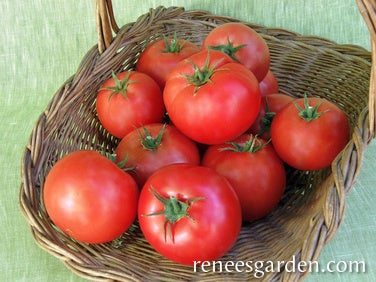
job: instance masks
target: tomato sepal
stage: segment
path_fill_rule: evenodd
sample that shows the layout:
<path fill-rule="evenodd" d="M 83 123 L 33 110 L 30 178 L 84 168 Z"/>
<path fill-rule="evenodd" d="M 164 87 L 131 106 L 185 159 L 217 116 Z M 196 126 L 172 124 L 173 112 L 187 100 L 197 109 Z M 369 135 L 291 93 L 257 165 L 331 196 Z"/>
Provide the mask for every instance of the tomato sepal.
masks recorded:
<path fill-rule="evenodd" d="M 241 152 L 254 153 L 258 151 L 264 147 L 269 141 L 265 143 L 260 141 L 257 135 L 254 135 L 250 134 L 249 139 L 243 144 L 245 145 L 235 142 L 236 141 L 230 142 L 226 142 L 232 146 L 220 148 L 219 150 L 222 151 L 228 151 L 226 150 L 237 152 Z"/>
<path fill-rule="evenodd" d="M 315 107 L 310 106 L 309 103 L 307 95 L 305 95 L 304 98 L 304 108 L 300 107 L 294 100 L 293 103 L 299 111 L 299 116 L 304 120 L 308 122 L 318 119 L 324 113 L 329 111 L 328 109 L 321 112 L 317 111 L 320 106 L 324 101 L 324 100 L 319 101 L 315 106 Z"/>
<path fill-rule="evenodd" d="M 152 137 L 148 129 L 144 126 L 142 128 L 144 133 L 144 137 L 142 134 L 138 128 L 137 130 L 141 141 L 142 147 L 146 150 L 155 151 L 161 145 L 162 139 L 164 133 L 165 127 L 166 129 L 166 124 L 164 124 L 161 128 L 156 137 Z"/>
<path fill-rule="evenodd" d="M 111 87 L 104 87 L 99 89 L 99 91 L 104 90 L 112 91 L 108 98 L 108 102 L 115 94 L 119 94 L 119 93 L 126 98 L 128 98 L 127 93 L 127 89 L 130 84 L 136 82 L 136 80 L 129 80 L 130 74 L 131 76 L 131 72 L 129 70 L 128 72 L 124 79 L 119 79 L 116 75 L 114 71 L 112 70 L 111 76 L 115 83 L 115 86 Z"/>
<path fill-rule="evenodd" d="M 137 166 L 129 167 L 125 167 L 128 161 L 129 161 L 129 157 L 128 155 L 123 159 L 119 161 L 117 161 L 117 155 L 114 153 L 110 154 L 109 152 L 107 155 L 106 153 L 106 157 L 112 162 L 119 168 L 123 171 L 126 172 L 131 172 L 135 171 L 136 167 Z"/>
<path fill-rule="evenodd" d="M 209 51 L 206 58 L 205 65 L 201 68 L 199 68 L 195 63 L 191 62 L 194 71 L 193 75 L 185 75 L 185 76 L 187 80 L 188 84 L 195 86 L 196 86 L 195 93 L 196 93 L 199 87 L 207 83 L 211 82 L 211 78 L 214 73 L 215 72 L 217 67 L 224 59 L 222 58 L 212 64 L 211 68 L 210 65 L 210 53 Z"/>
<path fill-rule="evenodd" d="M 154 187 L 150 186 L 148 190 L 155 197 L 163 204 L 164 208 L 163 210 L 143 215 L 144 216 L 153 216 L 164 215 L 165 219 L 163 223 L 165 231 L 164 238 L 166 243 L 167 239 L 167 234 L 174 244 L 174 237 L 171 228 L 173 224 L 186 217 L 194 222 L 196 220 L 187 212 L 191 204 L 197 201 L 206 199 L 203 197 L 197 197 L 189 199 L 185 202 L 177 199 L 176 196 L 164 197 L 158 193 Z"/>
<path fill-rule="evenodd" d="M 169 38 L 167 36 L 163 35 L 163 38 L 166 48 L 163 52 L 166 53 L 179 53 L 185 44 L 186 44 L 187 40 L 185 40 L 181 43 L 179 45 L 179 40 L 177 36 L 176 32 L 175 32 L 172 39 L 169 42 Z"/>
<path fill-rule="evenodd" d="M 215 50 L 220 51 L 228 55 L 236 62 L 240 63 L 239 59 L 234 55 L 242 48 L 247 46 L 247 44 L 242 44 L 235 47 L 232 43 L 228 37 L 227 39 L 227 44 L 218 45 L 208 46 L 206 47 L 210 50 Z"/>

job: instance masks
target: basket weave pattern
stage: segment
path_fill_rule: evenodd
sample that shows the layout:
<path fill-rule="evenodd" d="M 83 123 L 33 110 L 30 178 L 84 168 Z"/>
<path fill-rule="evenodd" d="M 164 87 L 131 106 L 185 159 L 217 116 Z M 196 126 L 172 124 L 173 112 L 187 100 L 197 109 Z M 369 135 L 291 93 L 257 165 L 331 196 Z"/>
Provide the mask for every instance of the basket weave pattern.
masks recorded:
<path fill-rule="evenodd" d="M 95 112 L 95 97 L 100 85 L 110 76 L 111 71 L 120 72 L 134 67 L 140 53 L 149 44 L 165 35 L 170 36 L 176 32 L 178 37 L 185 38 L 200 45 L 210 30 L 223 23 L 239 20 L 213 15 L 203 11 L 186 11 L 181 8 L 157 8 L 142 16 L 136 22 L 127 24 L 119 29 L 113 17 L 111 1 L 97 0 L 98 44 L 88 51 L 75 74 L 66 81 L 56 93 L 38 120 L 31 135 L 22 160 L 22 181 L 20 193 L 20 206 L 31 228 L 32 235 L 40 247 L 62 260 L 71 270 L 84 277 L 97 280 L 141 281 L 175 281 L 179 280 L 208 281 L 242 281 L 255 279 L 252 273 L 193 272 L 193 268 L 176 264 L 160 256 L 147 244 L 136 222 L 119 241 L 96 245 L 83 244 L 68 237 L 54 227 L 44 208 L 41 195 L 46 175 L 56 161 L 68 153 L 80 149 L 90 149 L 112 153 L 119 140 L 111 136 L 100 124 Z M 374 92 L 373 72 L 370 52 L 358 46 L 338 45 L 332 41 L 316 37 L 307 37 L 285 30 L 268 28 L 246 23 L 260 33 L 266 41 L 271 51 L 271 67 L 279 82 L 280 92 L 299 97 L 304 95 L 322 97 L 335 103 L 346 112 L 350 120 L 352 133 L 351 140 L 329 169 L 316 172 L 289 171 L 287 189 L 283 199 L 277 209 L 264 219 L 243 226 L 240 236 L 236 244 L 222 260 L 243 261 L 269 260 L 278 261 L 288 261 L 294 256 L 297 260 L 310 261 L 317 259 L 323 247 L 335 234 L 343 219 L 346 195 L 350 191 L 359 172 L 365 147 L 374 136 Z M 359 0 L 358 6 L 374 38 L 373 23 L 375 4 Z M 265 273 L 264 280 L 298 281 L 308 273 L 291 273 L 283 271 L 276 273 Z M 117 35 L 112 38 L 112 29 Z"/>

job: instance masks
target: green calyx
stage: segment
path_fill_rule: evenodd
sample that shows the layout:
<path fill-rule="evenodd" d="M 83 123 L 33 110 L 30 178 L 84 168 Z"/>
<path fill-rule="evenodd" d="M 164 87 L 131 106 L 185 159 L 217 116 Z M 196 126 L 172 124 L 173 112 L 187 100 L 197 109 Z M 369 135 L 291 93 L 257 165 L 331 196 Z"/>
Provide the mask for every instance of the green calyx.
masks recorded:
<path fill-rule="evenodd" d="M 107 90 L 111 91 L 110 96 L 109 94 L 108 100 L 110 100 L 114 94 L 120 94 L 127 98 L 127 89 L 130 84 L 136 82 L 135 80 L 129 80 L 129 79 L 131 72 L 132 71 L 128 71 L 128 72 L 124 79 L 120 80 L 112 70 L 112 77 L 115 83 L 115 86 L 111 87 L 106 87 L 99 89 L 102 90 Z"/>
<path fill-rule="evenodd" d="M 179 44 L 179 40 L 175 32 L 174 35 L 172 39 L 170 40 L 165 36 L 163 36 L 166 48 L 163 52 L 166 53 L 179 53 L 187 41 L 184 40 L 181 44 Z"/>
<path fill-rule="evenodd" d="M 175 196 L 165 197 L 161 196 L 155 189 L 154 187 L 150 186 L 148 191 L 159 200 L 163 204 L 164 208 L 162 211 L 157 212 L 145 215 L 148 216 L 158 216 L 160 215 L 165 216 L 164 224 L 165 228 L 165 242 L 168 234 L 172 241 L 174 240 L 171 228 L 173 224 L 177 222 L 181 219 L 185 217 L 189 218 L 190 220 L 194 221 L 194 219 L 189 215 L 188 211 L 192 203 L 200 200 L 204 200 L 204 198 L 200 197 L 189 199 L 185 202 L 178 200 Z"/>
<path fill-rule="evenodd" d="M 270 130 L 271 124 L 273 119 L 276 114 L 275 112 L 266 112 L 264 117 L 260 120 L 261 126 L 260 133 L 258 134 L 261 134 L 265 132 L 269 132 Z"/>
<path fill-rule="evenodd" d="M 142 127 L 143 129 L 144 136 L 139 130 L 138 133 L 140 137 L 141 143 L 144 149 L 152 151 L 158 150 L 157 149 L 161 144 L 164 131 L 166 127 L 166 123 L 161 129 L 156 137 L 152 137 L 150 133 L 147 129 L 148 128 Z"/>
<path fill-rule="evenodd" d="M 249 138 L 250 139 L 246 141 L 244 145 L 243 144 L 239 144 L 235 142 L 228 142 L 229 146 L 230 144 L 232 146 L 222 148 L 219 150 L 224 151 L 228 150 L 236 152 L 241 152 L 254 153 L 258 151 L 262 148 L 264 147 L 265 143 L 261 142 L 257 136 L 258 135 L 253 135 L 251 134 Z"/>
<path fill-rule="evenodd" d="M 116 162 L 116 155 L 115 153 L 111 154 L 107 153 L 106 156 L 110 161 L 116 164 L 116 166 L 125 172 L 134 171 L 136 167 L 125 167 L 129 159 L 128 155 L 122 160 L 118 162 Z"/>
<path fill-rule="evenodd" d="M 214 73 L 217 66 L 223 59 L 221 59 L 209 66 L 210 62 L 210 53 L 208 53 L 208 55 L 206 59 L 205 64 L 201 69 L 196 65 L 192 62 L 191 62 L 194 69 L 194 71 L 193 75 L 186 75 L 186 78 L 189 84 L 197 87 L 196 92 L 198 88 L 199 87 L 209 82 L 211 82 L 211 78 Z"/>
<path fill-rule="evenodd" d="M 323 114 L 328 111 L 329 110 L 327 110 L 320 112 L 318 110 L 319 106 L 321 105 L 324 100 L 323 100 L 316 104 L 317 105 L 313 107 L 309 105 L 309 102 L 306 94 L 304 97 L 304 108 L 300 107 L 294 100 L 294 104 L 299 111 L 299 116 L 303 119 L 308 122 L 315 120 L 321 116 Z"/>
<path fill-rule="evenodd" d="M 210 50 L 215 50 L 220 51 L 230 56 L 235 62 L 239 62 L 235 55 L 240 49 L 248 45 L 246 44 L 239 45 L 235 47 L 231 42 L 229 38 L 227 39 L 228 43 L 227 44 L 212 46 L 208 46 L 206 47 Z"/>
<path fill-rule="evenodd" d="M 263 134 L 265 132 L 270 132 L 270 130 L 271 124 L 276 114 L 275 112 L 271 112 L 270 109 L 267 97 L 265 100 L 266 104 L 265 105 L 265 113 L 264 117 L 260 119 L 261 128 L 259 134 Z"/>

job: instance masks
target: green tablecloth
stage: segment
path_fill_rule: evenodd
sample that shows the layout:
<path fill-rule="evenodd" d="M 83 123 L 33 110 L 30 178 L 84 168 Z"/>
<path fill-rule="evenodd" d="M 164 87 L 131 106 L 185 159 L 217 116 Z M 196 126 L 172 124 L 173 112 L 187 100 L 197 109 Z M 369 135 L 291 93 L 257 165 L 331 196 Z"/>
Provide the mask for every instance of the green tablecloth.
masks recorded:
<path fill-rule="evenodd" d="M 57 0 L 1 0 L 0 35 L 1 40 L 0 49 L 1 84 L 0 101 L 0 161 L 1 169 L 0 198 L 1 238 L 0 281 L 82 281 L 83 279 L 70 272 L 60 261 L 39 248 L 33 240 L 28 226 L 20 211 L 18 204 L 18 195 L 20 183 L 20 164 L 23 151 L 36 120 L 58 88 L 74 73 L 83 56 L 96 42 L 94 10 L 94 1 Z M 188 9 L 201 9 L 272 27 L 280 27 L 309 35 L 317 35 L 329 38 L 341 43 L 350 43 L 360 45 L 370 50 L 368 31 L 359 13 L 355 0 L 313 0 L 309 1 L 295 0 L 238 0 L 148 1 L 114 0 L 117 22 L 121 25 L 135 20 L 138 16 L 159 5 L 170 6 L 184 6 Z M 366 265 L 366 273 L 338 273 L 312 273 L 305 281 L 376 281 L 375 263 L 376 259 L 375 234 L 376 210 L 373 203 L 376 195 L 374 188 L 376 165 L 376 144 L 372 142 L 365 153 L 362 171 L 353 189 L 347 199 L 347 210 L 344 222 L 334 239 L 326 246 L 320 257 L 319 262 L 325 264 L 331 261 L 364 261 Z"/>

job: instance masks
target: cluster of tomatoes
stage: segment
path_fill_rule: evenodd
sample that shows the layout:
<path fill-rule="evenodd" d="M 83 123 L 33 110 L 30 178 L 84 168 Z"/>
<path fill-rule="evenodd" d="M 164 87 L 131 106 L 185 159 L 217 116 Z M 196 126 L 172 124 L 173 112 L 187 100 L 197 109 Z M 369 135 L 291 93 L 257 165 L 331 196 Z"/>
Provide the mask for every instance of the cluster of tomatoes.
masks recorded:
<path fill-rule="evenodd" d="M 315 170 L 327 167 L 347 143 L 350 132 L 347 117 L 337 106 L 325 100 L 311 97 L 297 99 L 278 92 L 278 83 L 270 68 L 270 55 L 268 47 L 262 37 L 249 27 L 240 23 L 229 23 L 213 28 L 200 47 L 176 36 L 151 43 L 141 54 L 134 70 L 112 75 L 99 89 L 96 101 L 98 118 L 105 129 L 120 140 L 112 160 L 95 151 L 82 150 L 68 154 L 54 165 L 47 176 L 43 191 L 44 204 L 51 219 L 61 230 L 73 238 L 88 243 L 104 243 L 115 239 L 128 230 L 136 218 L 147 241 L 162 255 L 178 263 L 189 264 L 199 261 L 216 260 L 228 252 L 237 239 L 243 222 L 257 220 L 267 215 L 278 205 L 286 185 L 286 165 L 301 170 Z"/>

